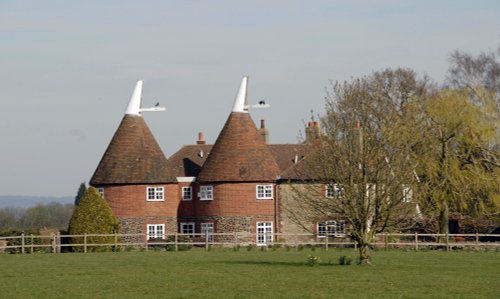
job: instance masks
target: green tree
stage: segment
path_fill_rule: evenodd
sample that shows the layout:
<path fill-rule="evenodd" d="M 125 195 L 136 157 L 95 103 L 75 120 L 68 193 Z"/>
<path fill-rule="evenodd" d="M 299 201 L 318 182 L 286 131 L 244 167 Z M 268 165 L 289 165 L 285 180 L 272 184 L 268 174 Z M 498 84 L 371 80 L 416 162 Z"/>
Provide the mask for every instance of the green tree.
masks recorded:
<path fill-rule="evenodd" d="M 492 146 L 498 143 L 496 122 L 493 116 L 495 110 L 493 98 L 476 87 L 475 94 L 482 93 L 480 97 L 474 98 L 481 103 L 471 101 L 470 90 L 442 90 L 418 103 L 421 113 L 417 114 L 416 121 L 411 125 L 421 131 L 419 135 L 419 145 L 413 148 L 413 160 L 417 162 L 419 175 L 421 179 L 420 190 L 422 196 L 421 206 L 428 217 L 436 217 L 439 224 L 439 232 L 444 233 L 448 232 L 449 213 L 458 213 L 462 215 L 495 217 L 499 215 L 500 199 L 500 173 L 498 159 L 498 153 Z"/>
<path fill-rule="evenodd" d="M 109 234 L 120 233 L 120 227 L 119 222 L 112 210 L 104 199 L 95 188 L 89 187 L 85 192 L 78 206 L 76 206 L 70 221 L 69 232 L 72 235 L 95 234 Z M 87 242 L 91 244 L 111 244 L 115 241 L 113 236 L 87 236 Z M 83 244 L 83 237 L 72 237 L 72 243 L 77 244 Z M 95 251 L 96 247 L 92 247 Z"/>

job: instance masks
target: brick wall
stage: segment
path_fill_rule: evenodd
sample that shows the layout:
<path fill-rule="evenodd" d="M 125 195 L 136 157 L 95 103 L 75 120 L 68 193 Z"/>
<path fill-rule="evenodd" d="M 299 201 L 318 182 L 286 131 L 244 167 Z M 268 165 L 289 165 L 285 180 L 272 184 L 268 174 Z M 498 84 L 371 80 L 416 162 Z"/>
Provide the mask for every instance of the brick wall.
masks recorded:
<path fill-rule="evenodd" d="M 273 183 L 273 199 L 256 199 L 256 185 L 267 185 L 270 183 L 215 183 L 213 184 L 202 184 L 205 185 L 213 185 L 213 200 L 207 201 L 202 201 L 197 197 L 195 201 L 196 212 L 198 216 L 244 216 L 267 215 L 274 215 L 275 211 L 276 186 Z M 199 191 L 199 185 L 196 189 L 196 195 Z"/>
<path fill-rule="evenodd" d="M 161 185 L 157 184 L 153 184 L 149 185 L 118 185 L 104 186 L 104 197 L 115 214 L 118 218 L 131 217 L 140 217 L 165 216 L 176 217 L 178 212 L 180 201 L 180 195 L 178 189 L 177 184 L 165 184 Z M 147 201 L 147 187 L 164 187 L 164 201 Z"/>

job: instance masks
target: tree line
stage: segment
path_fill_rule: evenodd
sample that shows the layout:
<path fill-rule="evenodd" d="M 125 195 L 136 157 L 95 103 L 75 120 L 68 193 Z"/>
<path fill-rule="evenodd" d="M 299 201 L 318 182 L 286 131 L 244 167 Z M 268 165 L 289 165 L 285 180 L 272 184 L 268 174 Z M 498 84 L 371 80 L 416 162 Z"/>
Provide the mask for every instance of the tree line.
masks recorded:
<path fill-rule="evenodd" d="M 73 212 L 74 206 L 73 204 L 63 204 L 55 202 L 52 202 L 47 204 L 38 204 L 32 207 L 25 208 L 17 207 L 8 207 L 0 208 L 0 229 L 4 230 L 17 228 L 20 229 L 53 228 L 67 228 L 70 219 Z"/>

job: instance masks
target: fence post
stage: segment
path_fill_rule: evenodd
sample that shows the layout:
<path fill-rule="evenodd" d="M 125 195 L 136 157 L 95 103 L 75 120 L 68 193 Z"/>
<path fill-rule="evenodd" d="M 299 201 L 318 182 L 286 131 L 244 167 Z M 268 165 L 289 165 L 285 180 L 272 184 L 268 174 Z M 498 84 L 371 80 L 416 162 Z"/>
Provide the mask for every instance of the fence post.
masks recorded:
<path fill-rule="evenodd" d="M 33 254 L 34 250 L 34 238 L 32 233 L 30 236 L 31 245 L 30 243 L 30 253 Z"/>
<path fill-rule="evenodd" d="M 25 247 L 25 236 L 23 232 L 21 235 L 21 253 L 24 254 L 25 252 L 24 245 Z"/>
<path fill-rule="evenodd" d="M 477 231 L 476 230 L 475 236 L 476 234 L 475 238 L 476 250 L 479 251 L 479 235 Z"/>
<path fill-rule="evenodd" d="M 174 237 L 175 247 L 175 251 L 178 251 L 178 234 L 176 231 Z"/>
<path fill-rule="evenodd" d="M 328 251 L 329 247 L 329 237 L 327 234 L 325 237 L 325 250 Z"/>
<path fill-rule="evenodd" d="M 449 251 L 449 232 L 446 232 L 445 236 L 446 240 L 446 251 Z"/>
<path fill-rule="evenodd" d="M 60 232 L 57 232 L 57 253 L 61 253 L 61 241 Z"/>
<path fill-rule="evenodd" d="M 205 233 L 205 250 L 208 251 L 209 247 L 208 243 L 208 239 L 209 233 L 208 235 L 208 230 L 206 230 Z"/>
<path fill-rule="evenodd" d="M 386 232 L 384 232 L 384 246 L 386 252 L 388 249 L 388 233 Z"/>
<path fill-rule="evenodd" d="M 298 250 L 297 239 L 298 237 L 296 232 L 294 235 L 294 246 L 296 250 Z"/>
<path fill-rule="evenodd" d="M 118 251 L 117 247 L 118 249 L 118 244 L 117 246 L 118 241 L 118 237 L 116 231 L 114 234 L 114 249 L 116 253 Z"/>
<path fill-rule="evenodd" d="M 50 240 L 52 253 L 56 253 L 56 238 L 54 233 L 52 231 L 50 235 Z"/>
<path fill-rule="evenodd" d="M 418 251 L 418 232 L 415 232 L 415 251 Z"/>
<path fill-rule="evenodd" d="M 87 253 L 87 233 L 84 233 L 84 253 Z"/>

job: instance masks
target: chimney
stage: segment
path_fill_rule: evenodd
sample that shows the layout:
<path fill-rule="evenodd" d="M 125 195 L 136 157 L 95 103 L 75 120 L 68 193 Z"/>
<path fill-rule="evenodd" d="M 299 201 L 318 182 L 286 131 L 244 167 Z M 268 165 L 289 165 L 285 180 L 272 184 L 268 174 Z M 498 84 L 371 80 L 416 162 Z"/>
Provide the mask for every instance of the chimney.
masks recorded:
<path fill-rule="evenodd" d="M 263 141 L 267 144 L 269 143 L 269 131 L 266 127 L 265 129 L 265 120 L 263 119 L 261 119 L 260 127 L 259 132 Z"/>
<path fill-rule="evenodd" d="M 196 143 L 200 145 L 204 144 L 206 143 L 203 137 L 203 133 L 201 132 L 199 132 L 198 135 L 198 139 Z"/>
<path fill-rule="evenodd" d="M 359 158 L 361 154 L 362 156 L 363 150 L 363 129 L 359 120 L 355 121 L 355 126 L 353 134 L 354 141 L 353 145 L 354 149 L 354 152 Z"/>
<path fill-rule="evenodd" d="M 308 128 L 307 126 L 305 130 L 306 136 L 306 142 L 311 143 L 315 142 L 319 139 L 320 133 L 320 131 L 319 122 L 315 121 L 309 121 L 308 124 Z"/>

